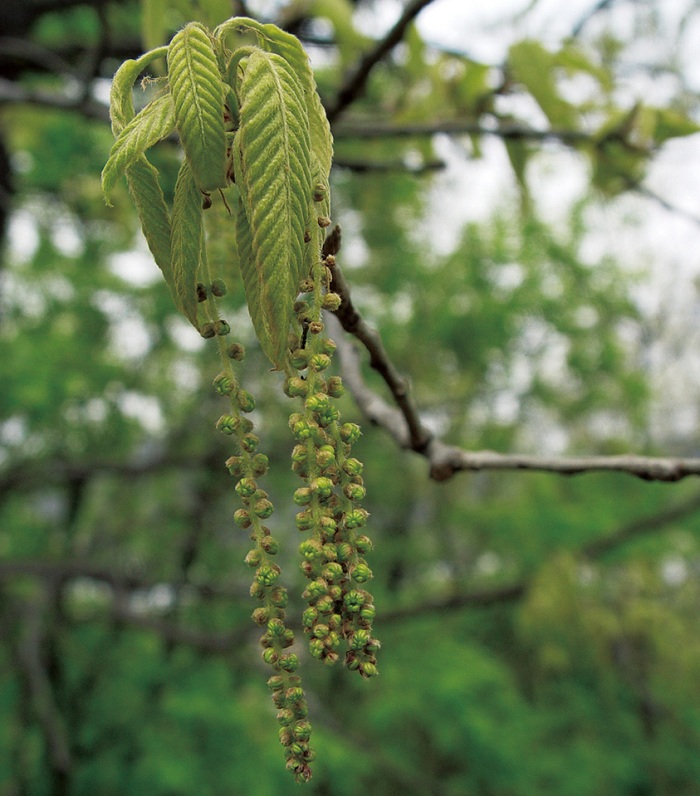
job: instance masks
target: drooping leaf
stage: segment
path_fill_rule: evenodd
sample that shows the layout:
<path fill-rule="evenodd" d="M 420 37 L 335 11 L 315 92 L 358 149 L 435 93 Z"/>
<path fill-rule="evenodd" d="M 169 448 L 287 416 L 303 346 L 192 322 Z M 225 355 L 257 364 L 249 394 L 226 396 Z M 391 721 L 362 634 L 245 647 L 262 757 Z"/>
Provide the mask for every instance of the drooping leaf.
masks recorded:
<path fill-rule="evenodd" d="M 175 109 L 176 124 L 187 158 L 190 162 L 195 181 L 201 190 L 210 191 L 226 186 L 226 143 L 225 139 L 223 86 L 214 49 L 207 31 L 198 23 L 191 23 L 175 35 L 168 48 L 168 76 Z"/>
<path fill-rule="evenodd" d="M 175 292 L 171 260 L 170 217 L 158 179 L 158 172 L 148 161 L 144 155 L 139 155 L 132 164 L 126 168 L 126 178 L 128 187 L 137 209 L 143 232 L 149 248 L 166 281 L 174 298 Z M 156 60 L 165 57 L 168 48 L 162 47 L 145 54 L 136 60 L 127 60 L 118 70 L 113 79 L 110 94 L 110 114 L 113 132 L 116 138 L 135 118 L 133 99 L 133 86 L 140 73 Z"/>
<path fill-rule="evenodd" d="M 126 174 L 129 191 L 136 206 L 145 238 L 156 263 L 161 271 L 176 303 L 176 292 L 171 261 L 171 230 L 169 214 L 158 179 L 158 172 L 148 161 L 145 156 L 141 156 L 133 165 L 128 168 Z"/>
<path fill-rule="evenodd" d="M 170 134 L 176 125 L 172 100 L 168 93 L 152 101 L 124 127 L 112 148 L 109 158 L 102 172 L 102 188 L 108 204 L 110 204 L 110 197 L 116 183 L 125 170 L 139 159 L 150 147 Z"/>
<path fill-rule="evenodd" d="M 329 124 L 317 90 L 315 79 L 306 53 L 298 39 L 273 24 L 263 24 L 255 20 L 243 17 L 236 17 L 221 25 L 215 32 L 215 36 L 225 38 L 228 33 L 250 31 L 256 33 L 260 47 L 266 51 L 280 56 L 288 63 L 302 87 L 304 101 L 306 106 L 312 151 L 316 153 L 322 171 L 327 177 L 330 172 L 333 153 L 333 143 Z"/>
<path fill-rule="evenodd" d="M 115 74 L 110 91 L 110 116 L 113 132 L 116 138 L 135 115 L 133 100 L 133 90 L 134 84 L 140 73 L 144 71 L 151 63 L 166 56 L 168 47 L 161 47 L 147 53 L 135 60 L 129 59 L 122 64 Z"/>
<path fill-rule="evenodd" d="M 236 179 L 250 227 L 255 264 L 255 279 L 246 279 L 246 295 L 255 327 L 266 329 L 267 345 L 265 352 L 277 368 L 283 364 L 289 325 L 292 319 L 294 301 L 307 260 L 304 240 L 308 235 L 309 214 L 312 185 L 310 167 L 310 142 L 302 87 L 287 62 L 278 55 L 255 50 L 246 61 L 240 88 L 240 124 L 235 145 L 239 161 Z"/>
<path fill-rule="evenodd" d="M 189 161 L 185 159 L 180 168 L 176 183 L 173 203 L 171 243 L 173 282 L 177 306 L 194 327 L 198 329 L 196 288 L 197 274 L 200 262 L 203 231 L 202 204 L 202 195 L 195 181 Z"/>

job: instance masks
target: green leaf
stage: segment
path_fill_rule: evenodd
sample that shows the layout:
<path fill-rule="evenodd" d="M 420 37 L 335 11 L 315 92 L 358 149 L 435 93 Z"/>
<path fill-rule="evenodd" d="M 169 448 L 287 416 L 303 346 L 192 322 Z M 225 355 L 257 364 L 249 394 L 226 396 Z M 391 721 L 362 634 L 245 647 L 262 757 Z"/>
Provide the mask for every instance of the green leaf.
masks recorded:
<path fill-rule="evenodd" d="M 167 47 L 161 47 L 147 53 L 135 60 L 131 59 L 124 62 L 115 74 L 110 91 L 110 115 L 113 132 L 116 138 L 135 115 L 133 100 L 133 86 L 140 73 L 144 71 L 151 63 L 166 56 Z"/>
<path fill-rule="evenodd" d="M 197 301 L 196 290 L 197 274 L 200 262 L 203 236 L 202 195 L 195 181 L 190 162 L 185 159 L 180 168 L 176 183 L 173 205 L 171 242 L 173 283 L 176 305 L 195 328 L 199 329 L 197 318 Z"/>
<path fill-rule="evenodd" d="M 165 94 L 150 103 L 124 127 L 113 146 L 108 160 L 102 172 L 102 189 L 108 205 L 110 204 L 110 197 L 116 182 L 129 166 L 136 162 L 150 147 L 170 134 L 174 128 L 175 122 L 173 103 L 169 94 Z"/>
<path fill-rule="evenodd" d="M 316 156 L 326 180 L 330 172 L 333 153 L 333 141 L 325 111 L 319 97 L 315 80 L 307 54 L 297 38 L 272 24 L 261 24 L 255 20 L 243 17 L 235 17 L 218 27 L 214 34 L 223 40 L 228 33 L 252 31 L 256 33 L 260 45 L 265 51 L 279 55 L 288 63 L 302 87 L 308 120 L 312 150 Z"/>
<path fill-rule="evenodd" d="M 669 108 L 658 108 L 656 111 L 656 123 L 653 136 L 655 141 L 660 144 L 671 138 L 691 135 L 700 132 L 700 126 L 692 119 L 684 114 Z"/>
<path fill-rule="evenodd" d="M 275 366 L 282 367 L 286 350 L 288 330 L 293 316 L 293 305 L 307 261 L 305 238 L 308 234 L 312 182 L 310 168 L 310 141 L 302 87 L 287 62 L 278 55 L 255 50 L 243 65 L 244 72 L 240 87 L 240 127 L 236 135 L 235 156 L 238 160 L 236 179 L 250 227 L 255 265 L 255 278 L 246 279 L 246 296 L 255 328 L 265 330 L 261 345 Z"/>
<path fill-rule="evenodd" d="M 187 158 L 190 162 L 195 181 L 202 191 L 212 191 L 226 186 L 226 143 L 225 138 L 223 86 L 213 45 L 206 30 L 198 23 L 191 23 L 175 35 L 168 48 L 168 73 L 175 111 L 176 124 Z"/>
<path fill-rule="evenodd" d="M 150 250 L 166 281 L 174 299 L 177 303 L 171 260 L 171 231 L 169 214 L 158 179 L 158 172 L 148 161 L 144 155 L 126 170 L 127 185 L 138 212 L 143 232 Z"/>
<path fill-rule="evenodd" d="M 575 127 L 577 119 L 575 109 L 559 96 L 555 76 L 556 58 L 539 41 L 526 40 L 513 45 L 509 50 L 508 64 L 515 80 L 521 83 L 534 98 L 552 125 L 560 127 Z"/>

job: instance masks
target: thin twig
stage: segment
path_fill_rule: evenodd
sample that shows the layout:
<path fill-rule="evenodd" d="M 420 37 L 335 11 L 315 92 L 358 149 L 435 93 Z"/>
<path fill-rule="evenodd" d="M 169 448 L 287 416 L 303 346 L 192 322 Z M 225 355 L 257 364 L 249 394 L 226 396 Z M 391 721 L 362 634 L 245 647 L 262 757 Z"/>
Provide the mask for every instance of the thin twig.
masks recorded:
<path fill-rule="evenodd" d="M 458 472 L 488 470 L 514 470 L 548 472 L 564 475 L 573 475 L 594 472 L 621 472 L 649 481 L 674 482 L 686 477 L 700 475 L 700 458 L 674 458 L 631 455 L 575 457 L 552 457 L 522 454 L 502 454 L 491 451 L 468 451 L 440 441 L 422 423 L 418 408 L 410 395 L 407 379 L 400 374 L 389 358 L 378 333 L 367 325 L 353 304 L 350 289 L 337 263 L 333 270 L 332 288 L 341 296 L 342 305 L 335 315 L 344 330 L 358 339 L 368 351 L 371 365 L 383 378 L 397 407 L 391 406 L 367 386 L 362 375 L 359 356 L 354 346 L 341 335 L 336 335 L 345 380 L 359 407 L 371 422 L 384 428 L 395 440 L 400 447 L 412 450 L 422 455 L 429 461 L 431 477 L 438 481 L 448 480 Z"/>
<path fill-rule="evenodd" d="M 383 39 L 378 42 L 372 50 L 365 54 L 356 67 L 337 92 L 335 102 L 327 110 L 328 119 L 332 124 L 346 108 L 362 95 L 371 71 L 394 47 L 400 43 L 409 25 L 425 7 L 429 5 L 433 0 L 412 0 L 405 8 L 403 13 L 396 23 Z"/>
<path fill-rule="evenodd" d="M 382 623 L 392 623 L 415 617 L 472 607 L 477 608 L 484 608 L 516 602 L 525 596 L 530 586 L 530 580 L 525 578 L 507 585 L 503 585 L 454 593 L 445 597 L 421 601 L 414 604 L 382 613 Z M 592 560 L 599 559 L 644 535 L 657 531 L 700 510 L 700 492 L 686 500 L 650 516 L 637 519 L 601 538 L 583 546 L 579 552 L 579 556 Z"/>
<path fill-rule="evenodd" d="M 589 143 L 595 141 L 593 134 L 587 131 L 554 128 L 548 129 L 539 129 L 520 124 L 505 123 L 491 126 L 475 122 L 471 119 L 448 119 L 399 124 L 389 121 L 381 121 L 374 119 L 359 119 L 355 118 L 338 124 L 333 127 L 334 138 L 338 140 L 351 139 L 398 138 L 441 134 L 454 135 L 481 135 L 498 137 L 505 140 L 560 141 L 569 145 L 580 143 Z"/>

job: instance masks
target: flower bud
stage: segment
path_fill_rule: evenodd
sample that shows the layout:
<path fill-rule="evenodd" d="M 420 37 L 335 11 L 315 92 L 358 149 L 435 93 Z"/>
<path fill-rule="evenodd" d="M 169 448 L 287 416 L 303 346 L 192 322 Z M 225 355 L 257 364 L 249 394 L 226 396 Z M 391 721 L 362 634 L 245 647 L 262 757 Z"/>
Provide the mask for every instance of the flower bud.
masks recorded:
<path fill-rule="evenodd" d="M 366 495 L 366 491 L 364 487 L 357 484 L 351 483 L 345 485 L 343 489 L 344 495 L 349 499 L 353 501 L 359 501 L 363 499 Z"/>
<path fill-rule="evenodd" d="M 309 365 L 310 369 L 316 372 L 320 372 L 324 370 L 330 366 L 331 360 L 329 356 L 325 354 L 315 354 L 310 358 Z"/>
<path fill-rule="evenodd" d="M 307 505 L 311 502 L 312 498 L 312 492 L 310 488 L 306 487 L 296 489 L 293 496 L 293 500 L 296 505 L 302 506 Z"/>
<path fill-rule="evenodd" d="M 319 659 L 323 657 L 325 650 L 325 646 L 322 640 L 316 638 L 312 638 L 309 643 L 309 651 L 312 657 Z"/>
<path fill-rule="evenodd" d="M 261 552 L 257 549 L 251 549 L 247 554 L 244 560 L 246 564 L 252 568 L 255 568 L 259 566 L 262 560 L 262 556 Z"/>
<path fill-rule="evenodd" d="M 376 676 L 378 673 L 378 668 L 376 664 L 371 662 L 364 662 L 360 664 L 360 674 L 365 678 L 370 678 Z"/>
<path fill-rule="evenodd" d="M 222 415 L 216 423 L 216 429 L 225 434 L 230 435 L 234 434 L 239 424 L 239 419 L 232 415 Z"/>
<path fill-rule="evenodd" d="M 353 529 L 365 526 L 367 518 L 369 514 L 367 511 L 361 508 L 357 508 L 347 512 L 345 519 L 345 526 L 349 529 Z"/>
<path fill-rule="evenodd" d="M 327 594 L 318 598 L 315 605 L 320 614 L 327 614 L 333 612 L 335 600 L 329 595 Z"/>
<path fill-rule="evenodd" d="M 312 513 L 307 509 L 296 514 L 295 520 L 298 531 L 306 531 L 311 529 L 315 524 Z"/>
<path fill-rule="evenodd" d="M 359 562 L 352 570 L 350 574 L 353 580 L 358 583 L 363 583 L 369 580 L 373 577 L 373 573 L 367 564 L 363 562 Z"/>
<path fill-rule="evenodd" d="M 340 377 L 338 376 L 329 377 L 327 384 L 327 392 L 329 396 L 335 399 L 341 398 L 345 393 L 345 388 Z"/>
<path fill-rule="evenodd" d="M 355 540 L 355 548 L 359 554 L 364 555 L 373 549 L 373 544 L 370 538 L 365 535 L 359 535 Z"/>
<path fill-rule="evenodd" d="M 237 482 L 235 489 L 238 495 L 242 498 L 247 498 L 254 494 L 257 489 L 257 485 L 254 479 L 248 477 L 244 477 Z"/>
<path fill-rule="evenodd" d="M 280 546 L 278 540 L 271 536 L 266 536 L 260 541 L 260 545 L 264 551 L 270 555 L 276 555 L 279 551 Z"/>
<path fill-rule="evenodd" d="M 309 596 L 307 598 L 311 600 L 315 600 L 326 594 L 328 589 L 328 585 L 324 579 L 316 579 L 309 584 L 304 592 Z"/>
<path fill-rule="evenodd" d="M 307 721 L 297 721 L 292 730 L 294 736 L 297 741 L 306 742 L 310 739 L 312 729 L 311 724 Z"/>
<path fill-rule="evenodd" d="M 214 390 L 221 396 L 230 395 L 234 388 L 234 384 L 229 374 L 223 371 L 215 377 L 213 382 Z"/>
<path fill-rule="evenodd" d="M 309 352 L 305 349 L 296 348 L 290 355 L 290 362 L 293 368 L 297 370 L 302 370 L 307 367 L 309 356 Z"/>
<path fill-rule="evenodd" d="M 245 463 L 243 458 L 239 456 L 233 456 L 226 460 L 225 464 L 231 475 L 236 477 L 240 477 L 244 473 Z"/>
<path fill-rule="evenodd" d="M 322 577 L 331 583 L 335 582 L 342 578 L 344 574 L 343 568 L 338 562 L 329 562 L 324 568 L 322 572 Z"/>
<path fill-rule="evenodd" d="M 308 384 L 304 379 L 297 377 L 293 377 L 284 382 L 284 392 L 289 397 L 305 397 L 308 392 Z"/>
<path fill-rule="evenodd" d="M 230 334 L 230 325 L 224 320 L 222 319 L 215 322 L 214 327 L 216 335 L 220 336 L 224 336 Z"/>
<path fill-rule="evenodd" d="M 270 613 L 268 608 L 264 607 L 259 607 L 254 610 L 252 614 L 252 618 L 255 623 L 261 626 L 266 625 L 270 618 Z"/>
<path fill-rule="evenodd" d="M 276 608 L 281 609 L 285 608 L 288 602 L 288 595 L 286 590 L 284 587 L 278 586 L 273 589 L 269 597 L 271 604 Z"/>
<path fill-rule="evenodd" d="M 254 453 L 259 445 L 259 439 L 256 434 L 250 433 L 246 433 L 243 437 L 240 442 L 242 449 L 248 453 Z"/>
<path fill-rule="evenodd" d="M 376 607 L 371 603 L 363 605 L 359 613 L 360 617 L 365 621 L 370 623 L 374 620 L 376 613 Z"/>
<path fill-rule="evenodd" d="M 292 710 L 288 708 L 283 708 L 277 712 L 277 718 L 278 722 L 281 726 L 286 727 L 290 726 L 296 720 L 294 714 Z"/>
<path fill-rule="evenodd" d="M 211 292 L 214 296 L 219 297 L 226 295 L 227 291 L 227 286 L 223 279 L 217 278 L 212 281 L 211 286 Z"/>
<path fill-rule="evenodd" d="M 341 305 L 342 301 L 340 295 L 334 292 L 329 292 L 323 297 L 322 308 L 333 312 L 337 311 Z"/>
<path fill-rule="evenodd" d="M 266 664 L 271 665 L 277 663 L 278 657 L 278 653 L 274 649 L 270 647 L 263 650 L 262 655 L 262 659 Z"/>
<path fill-rule="evenodd" d="M 327 477 L 322 476 L 312 480 L 309 486 L 312 493 L 316 494 L 321 501 L 327 498 L 332 494 L 333 488 L 333 482 Z"/>
<path fill-rule="evenodd" d="M 267 472 L 269 463 L 268 457 L 265 454 L 257 453 L 252 457 L 251 466 L 254 475 L 258 477 L 263 476 Z"/>
<path fill-rule="evenodd" d="M 313 200 L 318 203 L 323 201 L 327 194 L 327 190 L 326 186 L 321 183 L 317 183 L 313 189 Z"/>
<path fill-rule="evenodd" d="M 243 509 L 238 509 L 234 514 L 234 520 L 236 524 L 240 527 L 245 529 L 251 526 L 251 519 L 249 514 L 247 510 Z"/>
<path fill-rule="evenodd" d="M 284 685 L 285 681 L 282 675 L 273 675 L 268 679 L 267 684 L 271 691 L 280 691 L 284 689 Z"/>
<path fill-rule="evenodd" d="M 258 518 L 265 519 L 271 516 L 274 511 L 274 507 L 272 503 L 265 498 L 263 498 L 256 501 L 252 508 Z"/>
<path fill-rule="evenodd" d="M 269 587 L 274 585 L 278 579 L 280 572 L 279 568 L 273 565 L 265 564 L 258 568 L 255 574 L 255 581 L 265 587 Z"/>
<path fill-rule="evenodd" d="M 309 333 L 314 335 L 319 334 L 323 331 L 324 327 L 323 323 L 319 321 L 310 322 L 308 327 Z"/>
<path fill-rule="evenodd" d="M 230 344 L 227 351 L 228 357 L 235 361 L 242 361 L 245 356 L 245 349 L 243 345 L 237 342 Z"/>
<path fill-rule="evenodd" d="M 245 413 L 251 413 L 255 408 L 255 399 L 250 393 L 244 390 L 239 390 L 236 399 L 238 405 L 241 411 Z"/>
<path fill-rule="evenodd" d="M 325 216 L 319 216 L 317 220 L 318 225 L 322 228 L 326 228 L 332 224 L 331 219 Z"/>
<path fill-rule="evenodd" d="M 305 628 L 311 628 L 317 623 L 319 616 L 318 611 L 314 608 L 310 606 L 303 611 L 302 616 L 302 623 Z"/>
<path fill-rule="evenodd" d="M 340 428 L 340 435 L 342 440 L 348 444 L 352 444 L 358 440 L 361 435 L 361 429 L 357 424 L 351 423 L 344 423 Z"/>

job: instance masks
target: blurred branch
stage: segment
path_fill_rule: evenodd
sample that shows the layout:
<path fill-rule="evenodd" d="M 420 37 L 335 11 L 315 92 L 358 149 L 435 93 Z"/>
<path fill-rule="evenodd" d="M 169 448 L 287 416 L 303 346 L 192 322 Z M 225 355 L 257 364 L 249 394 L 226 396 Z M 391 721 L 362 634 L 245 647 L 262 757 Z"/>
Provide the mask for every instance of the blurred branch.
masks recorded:
<path fill-rule="evenodd" d="M 0 77 L 0 105 L 7 104 L 21 104 L 38 106 L 48 108 L 78 112 L 87 118 L 109 123 L 109 109 L 105 105 L 85 96 L 90 91 L 79 92 L 77 97 L 64 93 L 25 89 L 17 83 Z"/>
<path fill-rule="evenodd" d="M 580 36 L 585 26 L 599 13 L 611 7 L 617 0 L 600 0 L 580 18 L 573 28 L 570 35 L 572 39 Z"/>
<path fill-rule="evenodd" d="M 46 665 L 43 659 L 42 649 L 43 639 L 41 611 L 43 607 L 38 603 L 31 603 L 27 607 L 24 624 L 24 633 L 18 645 L 18 655 L 31 697 L 32 704 L 44 736 L 53 776 L 55 782 L 66 783 L 72 767 L 72 762 L 69 742 L 63 720 L 57 707 Z"/>
<path fill-rule="evenodd" d="M 348 170 L 357 173 L 390 173 L 394 172 L 403 173 L 414 175 L 419 175 L 444 169 L 447 164 L 442 160 L 438 159 L 426 161 L 415 166 L 408 163 L 403 160 L 379 162 L 352 160 L 346 160 L 340 157 L 335 157 L 333 163 L 334 167 Z"/>
<path fill-rule="evenodd" d="M 203 598 L 225 598 L 237 600 L 248 596 L 248 590 L 245 586 L 238 589 L 207 583 L 198 583 L 187 580 L 176 584 L 161 580 L 148 579 L 138 574 L 122 572 L 94 564 L 74 560 L 52 561 L 37 559 L 0 561 L 0 581 L 15 577 L 26 576 L 62 582 L 83 578 L 105 583 L 119 591 L 149 591 L 158 587 L 172 588 L 174 592 L 178 588 L 194 591 Z"/>
<path fill-rule="evenodd" d="M 372 70 L 394 47 L 400 43 L 409 25 L 425 7 L 429 5 L 433 0 L 412 0 L 406 6 L 400 18 L 383 39 L 378 42 L 373 49 L 366 53 L 338 90 L 334 103 L 327 110 L 328 119 L 332 124 L 345 109 L 363 94 L 367 81 Z"/>
<path fill-rule="evenodd" d="M 389 389 L 396 407 L 390 405 L 368 387 L 362 375 L 359 356 L 354 346 L 341 335 L 336 335 L 341 358 L 344 378 L 358 405 L 370 422 L 385 429 L 402 448 L 412 450 L 422 455 L 429 461 L 431 477 L 438 481 L 448 480 L 460 471 L 501 470 L 522 470 L 571 475 L 594 472 L 621 472 L 649 481 L 673 482 L 689 476 L 700 476 L 700 458 L 665 458 L 630 455 L 577 457 L 553 457 L 519 454 L 502 454 L 487 450 L 472 452 L 441 442 L 422 422 L 417 405 L 411 396 L 407 379 L 399 372 L 389 358 L 378 332 L 368 326 L 354 307 L 349 286 L 337 264 L 333 268 L 332 289 L 341 296 L 342 305 L 335 315 L 342 328 L 361 342 L 370 354 L 370 364 L 382 377 Z"/>
<path fill-rule="evenodd" d="M 201 631 L 152 616 L 131 611 L 117 601 L 114 606 L 113 615 L 117 622 L 155 633 L 170 644 L 182 644 L 196 648 L 204 652 L 219 654 L 225 653 L 245 645 L 251 630 L 255 629 L 251 622 L 251 629 L 246 626 L 233 631 L 223 633 L 207 632 Z"/>
<path fill-rule="evenodd" d="M 570 145 L 597 141 L 590 132 L 566 129 L 553 129 L 542 130 L 519 124 L 505 123 L 495 126 L 481 124 L 471 119 L 450 119 L 426 122 L 399 124 L 385 121 L 355 119 L 333 126 L 334 139 L 364 139 L 425 136 L 440 134 L 457 135 L 485 135 L 498 137 L 507 140 L 527 140 L 538 141 L 557 140 Z"/>
<path fill-rule="evenodd" d="M 382 623 L 391 623 L 414 617 L 471 607 L 482 608 L 511 603 L 524 597 L 530 585 L 530 580 L 526 578 L 511 584 L 454 593 L 442 598 L 436 598 L 382 613 L 381 617 Z M 696 493 L 686 500 L 650 516 L 637 519 L 606 535 L 583 546 L 578 552 L 579 556 L 589 559 L 598 559 L 636 540 L 640 537 L 657 531 L 700 510 L 700 493 Z"/>
<path fill-rule="evenodd" d="M 657 531 L 662 527 L 678 521 L 700 510 L 700 493 L 696 493 L 687 499 L 656 514 L 632 521 L 618 530 L 588 544 L 582 550 L 583 555 L 589 558 L 599 558 L 640 537 Z"/>

